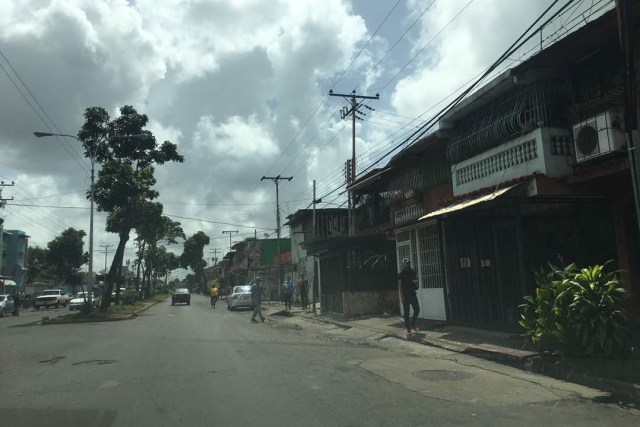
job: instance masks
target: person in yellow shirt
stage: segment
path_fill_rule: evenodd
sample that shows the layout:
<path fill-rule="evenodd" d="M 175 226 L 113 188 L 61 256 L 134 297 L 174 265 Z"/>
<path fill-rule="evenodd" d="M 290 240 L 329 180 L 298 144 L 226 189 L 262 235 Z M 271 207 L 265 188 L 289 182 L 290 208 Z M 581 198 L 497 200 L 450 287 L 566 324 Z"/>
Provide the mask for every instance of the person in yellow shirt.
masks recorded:
<path fill-rule="evenodd" d="M 218 289 L 215 285 L 213 286 L 212 286 L 210 290 L 211 301 L 211 305 L 214 309 L 215 308 L 217 300 L 218 300 L 218 293 L 219 293 Z"/>

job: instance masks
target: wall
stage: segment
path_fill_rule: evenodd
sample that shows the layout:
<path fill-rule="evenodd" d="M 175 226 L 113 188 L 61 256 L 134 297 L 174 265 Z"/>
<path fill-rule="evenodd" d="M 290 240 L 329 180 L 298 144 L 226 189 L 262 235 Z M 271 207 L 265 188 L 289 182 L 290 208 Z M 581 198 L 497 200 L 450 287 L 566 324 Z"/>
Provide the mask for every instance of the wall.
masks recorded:
<path fill-rule="evenodd" d="M 376 314 L 391 313 L 398 313 L 400 309 L 399 304 L 398 292 L 395 288 L 394 290 L 372 291 L 347 291 L 343 292 L 344 312 L 344 316 L 352 316 Z"/>

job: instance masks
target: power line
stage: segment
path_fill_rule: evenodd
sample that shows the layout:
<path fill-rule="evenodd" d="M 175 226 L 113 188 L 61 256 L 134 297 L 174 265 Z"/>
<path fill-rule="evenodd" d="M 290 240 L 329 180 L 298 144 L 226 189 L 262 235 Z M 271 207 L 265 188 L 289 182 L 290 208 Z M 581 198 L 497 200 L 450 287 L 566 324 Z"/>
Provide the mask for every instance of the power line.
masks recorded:
<path fill-rule="evenodd" d="M 225 225 L 237 227 L 250 228 L 254 229 L 267 230 L 271 230 L 271 228 L 262 227 L 258 227 L 245 225 L 228 223 L 224 222 L 212 221 L 203 219 L 174 215 L 165 213 L 163 215 L 168 217 L 181 219 L 188 220 L 198 221 L 206 223 Z"/>
<path fill-rule="evenodd" d="M 396 79 L 398 75 L 404 71 L 429 45 L 457 19 L 475 0 L 471 0 L 440 30 L 435 36 L 432 37 L 430 41 L 419 50 L 399 71 L 384 85 L 380 88 L 378 92 L 382 92 L 389 84 Z"/>
<path fill-rule="evenodd" d="M 53 129 L 31 102 L 3 65 L 0 62 L 0 68 L 5 74 L 27 104 L 34 112 L 39 119 L 40 119 L 47 129 L 53 132 Z M 34 101 L 40 108 L 44 114 L 50 121 L 54 128 L 58 131 L 58 128 L 27 86 L 14 68 L 4 53 L 0 49 L 0 54 L 4 59 L 22 85 L 31 96 Z M 77 159 L 83 159 L 73 149 L 67 146 L 68 142 L 62 140 L 58 137 L 55 139 L 60 143 L 63 148 L 74 160 L 83 171 L 87 172 L 88 168 Z"/>
<path fill-rule="evenodd" d="M 396 41 L 387 51 L 383 56 L 376 64 L 375 66 L 371 68 L 354 88 L 354 90 L 358 88 L 366 79 L 384 60 L 388 55 L 398 44 L 409 32 L 420 20 L 433 5 L 437 0 L 433 0 L 426 8 L 418 17 L 400 37 Z"/>
<path fill-rule="evenodd" d="M 420 129 L 398 144 L 360 173 L 362 174 L 390 155 L 399 148 L 409 141 L 416 141 L 434 126 L 440 118 L 444 116 L 481 82 L 488 75 L 509 56 L 535 35 L 537 31 L 526 37 L 530 30 L 557 4 L 559 0 L 554 0 L 552 4 L 533 22 L 511 46 L 473 83 L 438 113 L 421 126 Z M 568 2 L 556 12 L 539 27 L 542 28 L 562 13 L 566 8 L 572 4 L 575 0 L 568 0 Z M 322 196 L 324 198 L 340 189 L 340 186 L 326 195 Z"/>
<path fill-rule="evenodd" d="M 384 18 L 375 31 L 370 37 L 350 63 L 337 80 L 332 84 L 331 88 L 335 88 L 336 86 L 348 70 L 353 64 L 369 44 L 373 38 L 378 32 L 383 25 L 399 4 L 401 0 L 398 0 Z"/>

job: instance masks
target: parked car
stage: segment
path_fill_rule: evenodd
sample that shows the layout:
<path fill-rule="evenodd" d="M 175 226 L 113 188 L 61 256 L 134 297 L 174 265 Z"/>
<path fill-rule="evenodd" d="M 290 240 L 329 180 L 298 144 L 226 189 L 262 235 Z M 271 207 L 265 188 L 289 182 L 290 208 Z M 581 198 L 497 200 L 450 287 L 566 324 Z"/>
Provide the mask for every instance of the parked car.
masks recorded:
<path fill-rule="evenodd" d="M 178 288 L 172 293 L 171 300 L 172 298 L 171 304 L 174 305 L 177 303 L 185 303 L 190 306 L 191 295 L 188 289 L 184 288 Z"/>
<path fill-rule="evenodd" d="M 78 292 L 69 302 L 69 310 L 72 311 L 76 309 L 80 309 L 84 305 L 86 300 L 88 297 L 88 292 Z M 98 307 L 100 303 L 100 298 L 93 295 L 92 304 L 94 307 Z"/>
<path fill-rule="evenodd" d="M 8 295 L 0 295 L 0 317 L 4 317 L 5 315 L 9 313 L 13 313 L 14 307 L 14 302 L 12 296 Z"/>
<path fill-rule="evenodd" d="M 64 291 L 60 289 L 52 289 L 43 291 L 35 300 L 34 305 L 35 309 L 39 309 L 42 307 L 57 307 L 61 306 L 66 307 L 70 299 L 68 294 L 64 293 Z"/>
<path fill-rule="evenodd" d="M 228 310 L 232 310 L 238 308 L 254 308 L 251 296 L 251 285 L 246 285 L 242 286 L 235 286 L 232 291 L 232 293 L 228 295 L 227 301 L 228 307 L 227 305 Z"/>

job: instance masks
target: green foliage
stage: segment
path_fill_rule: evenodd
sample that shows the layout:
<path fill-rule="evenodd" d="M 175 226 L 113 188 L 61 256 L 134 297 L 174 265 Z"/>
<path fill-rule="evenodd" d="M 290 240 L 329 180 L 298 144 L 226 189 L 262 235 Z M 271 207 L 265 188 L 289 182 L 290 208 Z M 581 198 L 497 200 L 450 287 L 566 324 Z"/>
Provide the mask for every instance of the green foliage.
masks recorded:
<path fill-rule="evenodd" d="M 536 281 L 538 285 L 535 296 L 527 296 L 523 305 L 520 324 L 525 330 L 525 338 L 537 348 L 568 354 L 609 354 L 626 349 L 628 333 L 626 316 L 623 305 L 623 297 L 625 293 L 615 272 L 605 272 L 605 266 L 597 265 L 581 269 L 572 264 L 563 269 L 553 267 L 548 276 L 536 275 Z"/>
<path fill-rule="evenodd" d="M 204 246 L 209 244 L 209 237 L 204 232 L 200 231 L 185 240 L 183 252 L 179 260 L 181 268 L 191 268 L 195 275 L 195 279 L 193 285 L 205 285 L 204 269 L 206 266 L 206 262 L 204 259 Z"/>
<path fill-rule="evenodd" d="M 51 273 L 47 263 L 48 251 L 46 248 L 42 248 L 37 246 L 27 248 L 27 263 L 28 267 L 27 274 L 27 279 L 26 283 L 30 283 L 36 281 L 44 279 L 57 279 L 54 274 Z"/>
<path fill-rule="evenodd" d="M 151 131 L 144 129 L 149 121 L 148 116 L 138 113 L 132 106 L 124 106 L 119 111 L 120 115 L 112 120 L 106 110 L 101 107 L 91 107 L 86 109 L 84 115 L 85 121 L 77 136 L 83 142 L 86 157 L 94 158 L 102 166 L 94 186 L 94 197 L 98 211 L 107 212 L 107 231 L 118 234 L 119 240 L 108 275 L 106 295 L 102 302 L 101 309 L 106 310 L 109 306 L 111 289 L 122 264 L 125 246 L 131 230 L 141 225 L 145 218 L 144 211 L 157 209 L 159 204 L 153 202 L 158 196 L 158 192 L 153 188 L 155 184 L 155 167 L 171 161 L 183 162 L 185 158 L 177 152 L 177 146 L 168 141 L 159 145 Z"/>
<path fill-rule="evenodd" d="M 84 264 L 88 262 L 88 254 L 83 251 L 83 239 L 87 234 L 82 230 L 77 230 L 73 228 L 68 228 L 48 243 L 46 253 L 46 271 L 64 283 L 75 287 L 80 281 L 79 271 Z"/>

